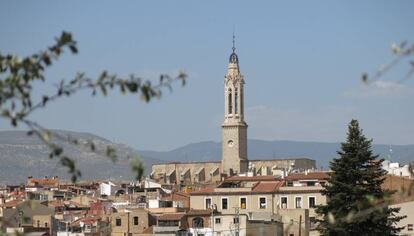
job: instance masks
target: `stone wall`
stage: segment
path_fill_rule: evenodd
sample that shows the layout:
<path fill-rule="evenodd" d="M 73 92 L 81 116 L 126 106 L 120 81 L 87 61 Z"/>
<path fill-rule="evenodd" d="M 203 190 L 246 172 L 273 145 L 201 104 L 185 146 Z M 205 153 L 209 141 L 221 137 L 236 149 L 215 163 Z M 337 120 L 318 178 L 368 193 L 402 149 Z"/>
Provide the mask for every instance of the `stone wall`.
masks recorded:
<path fill-rule="evenodd" d="M 187 163 L 176 163 L 154 164 L 152 167 L 152 171 L 151 178 L 152 178 L 161 183 L 170 184 L 178 184 L 182 183 L 187 185 L 195 183 L 211 183 L 220 180 L 221 166 L 221 162 L 189 162 Z"/>

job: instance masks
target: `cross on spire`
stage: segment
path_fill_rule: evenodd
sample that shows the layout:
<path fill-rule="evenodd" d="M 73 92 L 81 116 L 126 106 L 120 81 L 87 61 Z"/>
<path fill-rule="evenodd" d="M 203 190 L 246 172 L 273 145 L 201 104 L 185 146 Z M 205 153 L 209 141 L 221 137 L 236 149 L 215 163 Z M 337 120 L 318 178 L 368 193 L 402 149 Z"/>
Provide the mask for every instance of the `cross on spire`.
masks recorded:
<path fill-rule="evenodd" d="M 235 34 L 233 30 L 233 47 L 232 48 L 234 54 L 236 48 L 235 47 Z"/>

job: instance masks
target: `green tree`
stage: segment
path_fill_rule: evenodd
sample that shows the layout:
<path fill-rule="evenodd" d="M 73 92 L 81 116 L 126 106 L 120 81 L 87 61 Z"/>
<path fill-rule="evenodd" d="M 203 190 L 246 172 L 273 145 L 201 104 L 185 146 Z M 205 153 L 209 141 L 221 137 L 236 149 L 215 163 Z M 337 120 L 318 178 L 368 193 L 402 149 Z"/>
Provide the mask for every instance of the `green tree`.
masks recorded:
<path fill-rule="evenodd" d="M 346 142 L 342 143 L 338 158 L 333 159 L 330 164 L 331 173 L 330 174 L 331 178 L 322 193 L 327 197 L 327 205 L 322 205 L 317 207 L 316 211 L 321 217 L 318 228 L 322 235 L 397 235 L 401 228 L 397 228 L 395 225 L 402 217 L 394 215 L 400 210 L 388 206 L 388 200 L 392 192 L 381 189 L 381 185 L 384 181 L 386 172 L 381 167 L 383 159 L 378 159 L 378 155 L 373 155 L 371 148 L 372 140 L 368 140 L 363 134 L 360 128 L 357 120 L 352 120 L 349 125 Z"/>
<path fill-rule="evenodd" d="M 91 78 L 83 73 L 78 73 L 74 78 L 67 81 L 63 80 L 57 85 L 55 93 L 51 94 L 44 94 L 39 97 L 34 97 L 33 92 L 34 84 L 40 82 L 47 82 L 44 74 L 45 70 L 49 67 L 64 53 L 68 51 L 75 55 L 78 52 L 77 43 L 73 38 L 71 34 L 67 32 L 62 32 L 61 36 L 57 38 L 55 43 L 47 49 L 33 55 L 22 58 L 16 55 L 11 54 L 3 55 L 0 51 L 0 119 L 4 119 L 9 121 L 13 127 L 24 126 L 29 130 L 27 135 L 35 135 L 47 145 L 51 151 L 49 155 L 50 158 L 59 158 L 61 164 L 68 168 L 72 181 L 75 182 L 82 174 L 77 168 L 74 161 L 69 157 L 64 154 L 63 148 L 56 144 L 56 140 L 61 140 L 66 141 L 74 145 L 85 145 L 90 151 L 97 152 L 103 152 L 114 161 L 117 159 L 116 150 L 109 146 L 104 150 L 96 150 L 94 143 L 91 141 L 86 144 L 80 143 L 76 139 L 61 136 L 57 133 L 50 130 L 31 119 L 31 114 L 35 111 L 45 107 L 50 103 L 61 98 L 71 96 L 82 90 L 90 90 L 92 95 L 100 93 L 104 96 L 107 96 L 110 90 L 118 89 L 123 94 L 138 94 L 144 102 L 148 102 L 154 98 L 159 98 L 164 88 L 171 90 L 171 84 L 178 80 L 185 84 L 186 74 L 180 72 L 175 78 L 164 74 L 160 75 L 159 79 L 155 84 L 148 80 L 144 80 L 134 75 L 127 78 L 120 77 L 115 74 L 111 74 L 106 71 L 101 72 L 97 78 Z M 136 172 L 136 178 L 140 179 L 143 173 L 143 167 L 140 161 L 134 160 L 132 163 L 132 170 Z"/>

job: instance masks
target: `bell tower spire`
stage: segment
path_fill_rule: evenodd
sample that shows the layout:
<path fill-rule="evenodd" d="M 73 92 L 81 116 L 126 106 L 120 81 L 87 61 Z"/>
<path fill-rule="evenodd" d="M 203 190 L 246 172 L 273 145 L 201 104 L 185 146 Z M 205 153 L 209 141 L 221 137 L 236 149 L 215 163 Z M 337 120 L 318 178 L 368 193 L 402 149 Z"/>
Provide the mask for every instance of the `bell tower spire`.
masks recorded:
<path fill-rule="evenodd" d="M 245 85 L 244 77 L 240 72 L 238 55 L 236 54 L 235 41 L 235 36 L 233 32 L 233 43 L 232 52 L 229 58 L 228 68 L 224 80 L 225 109 L 224 120 L 222 126 L 222 171 L 224 174 L 231 175 L 238 173 L 243 173 L 247 171 L 248 160 L 247 157 L 247 125 L 244 119 L 244 83 Z"/>

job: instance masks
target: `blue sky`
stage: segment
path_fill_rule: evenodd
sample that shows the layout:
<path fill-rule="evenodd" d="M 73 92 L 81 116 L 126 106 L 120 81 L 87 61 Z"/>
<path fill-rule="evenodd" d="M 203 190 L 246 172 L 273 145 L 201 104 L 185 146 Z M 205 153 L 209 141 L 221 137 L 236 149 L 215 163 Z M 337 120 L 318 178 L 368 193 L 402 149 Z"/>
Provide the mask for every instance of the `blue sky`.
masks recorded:
<path fill-rule="evenodd" d="M 161 100 L 145 104 L 133 96 L 122 96 L 115 92 L 108 97 L 91 97 L 89 93 L 80 93 L 73 97 L 59 101 L 33 115 L 33 119 L 50 128 L 89 132 L 141 149 L 167 150 L 193 142 L 209 140 L 220 141 L 220 129 L 223 113 L 223 79 L 231 49 L 232 32 L 235 27 L 237 52 L 239 56 L 241 69 L 246 78 L 245 92 L 246 120 L 249 125 L 249 138 L 272 140 L 341 141 L 345 138 L 347 123 L 353 118 L 359 119 L 367 137 L 373 138 L 375 143 L 398 144 L 414 144 L 414 78 L 402 83 L 396 83 L 410 68 L 405 60 L 379 81 L 367 87 L 360 83 L 361 72 L 372 72 L 393 59 L 390 48 L 391 43 L 406 40 L 414 44 L 413 15 L 414 1 L 181 1 L 0 1 L 0 48 L 1 52 L 28 55 L 46 47 L 64 30 L 71 32 L 78 42 L 79 55 L 66 54 L 46 72 L 49 84 L 71 78 L 80 70 L 94 76 L 104 69 L 126 76 L 132 73 L 150 79 L 156 79 L 159 73 L 174 74 L 183 69 L 189 75 L 187 87 L 181 88 L 177 83 L 172 93 L 166 92 Z M 49 85 L 38 85 L 36 94 L 51 92 Z M 6 122 L 0 121 L 0 131 L 13 129 Z"/>

